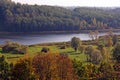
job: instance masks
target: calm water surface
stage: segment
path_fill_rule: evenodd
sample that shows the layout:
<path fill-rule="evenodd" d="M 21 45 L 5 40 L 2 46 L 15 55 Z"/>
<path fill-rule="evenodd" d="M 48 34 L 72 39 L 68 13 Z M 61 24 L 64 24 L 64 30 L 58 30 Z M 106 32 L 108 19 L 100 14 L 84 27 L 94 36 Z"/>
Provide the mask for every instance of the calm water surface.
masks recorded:
<path fill-rule="evenodd" d="M 86 33 L 71 33 L 69 34 L 0 34 L 0 44 L 4 44 L 5 41 L 8 40 L 16 42 L 20 42 L 20 43 L 28 45 L 32 44 L 43 43 L 55 42 L 59 42 L 70 41 L 72 37 L 75 37 L 73 36 L 78 37 L 82 40 L 89 40 L 90 39 L 88 34 Z M 99 33 L 99 36 L 107 34 L 105 33 Z M 120 32 L 116 32 L 118 33 L 113 33 L 116 34 L 120 34 Z"/>

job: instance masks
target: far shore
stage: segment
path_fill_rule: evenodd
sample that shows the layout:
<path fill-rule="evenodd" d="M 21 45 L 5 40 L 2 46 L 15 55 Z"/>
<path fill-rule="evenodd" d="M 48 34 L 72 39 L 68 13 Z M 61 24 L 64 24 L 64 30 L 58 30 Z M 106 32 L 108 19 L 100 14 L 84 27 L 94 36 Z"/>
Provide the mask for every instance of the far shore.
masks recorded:
<path fill-rule="evenodd" d="M 48 31 L 34 32 L 0 32 L 0 34 L 24 34 L 22 33 L 29 34 L 61 34 L 74 33 L 89 33 L 91 31 L 97 31 L 95 30 L 81 30 L 77 31 Z M 102 30 L 96 30 L 99 32 L 106 32 L 111 31 L 116 32 L 120 32 L 120 29 L 106 29 Z"/>

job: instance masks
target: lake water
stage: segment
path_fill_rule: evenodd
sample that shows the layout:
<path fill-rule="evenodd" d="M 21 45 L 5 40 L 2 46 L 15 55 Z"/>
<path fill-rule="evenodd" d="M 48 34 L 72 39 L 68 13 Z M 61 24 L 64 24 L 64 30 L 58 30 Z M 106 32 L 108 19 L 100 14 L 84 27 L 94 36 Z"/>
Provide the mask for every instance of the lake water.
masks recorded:
<path fill-rule="evenodd" d="M 73 36 L 78 37 L 82 40 L 89 40 L 90 38 L 88 34 L 86 33 L 71 33 L 69 34 L 0 34 L 0 44 L 5 44 L 3 43 L 7 40 L 17 42 L 19 42 L 26 45 L 34 44 L 43 43 L 55 42 L 59 42 L 70 41 L 72 37 L 75 37 Z M 99 33 L 99 36 L 105 35 L 107 33 Z M 118 33 L 113 33 L 116 34 L 120 34 L 120 32 L 116 32 Z"/>

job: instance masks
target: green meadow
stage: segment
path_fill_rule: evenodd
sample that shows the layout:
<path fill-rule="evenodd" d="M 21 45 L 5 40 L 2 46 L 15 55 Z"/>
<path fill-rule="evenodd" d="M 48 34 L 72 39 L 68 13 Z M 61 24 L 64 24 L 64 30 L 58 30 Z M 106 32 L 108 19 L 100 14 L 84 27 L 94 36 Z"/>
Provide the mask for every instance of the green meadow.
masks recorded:
<path fill-rule="evenodd" d="M 70 47 L 66 47 L 65 49 L 60 49 L 57 45 L 53 45 L 47 46 L 48 45 L 44 46 L 40 45 L 41 46 L 37 45 L 35 46 L 30 46 L 27 48 L 27 55 L 31 56 L 32 57 L 36 55 L 37 54 L 41 53 L 41 49 L 44 47 L 46 47 L 50 49 L 50 52 L 57 53 L 55 54 L 63 53 L 68 54 L 68 56 L 72 59 L 77 59 L 81 61 L 85 61 L 86 59 L 86 55 L 85 57 L 84 53 L 82 53 L 79 51 L 74 51 L 74 49 Z M 1 47 L 0 50 L 0 55 L 4 55 L 7 59 L 7 61 L 11 63 L 11 62 L 15 62 L 19 59 L 25 56 L 26 54 L 22 54 L 8 53 L 3 53 Z"/>

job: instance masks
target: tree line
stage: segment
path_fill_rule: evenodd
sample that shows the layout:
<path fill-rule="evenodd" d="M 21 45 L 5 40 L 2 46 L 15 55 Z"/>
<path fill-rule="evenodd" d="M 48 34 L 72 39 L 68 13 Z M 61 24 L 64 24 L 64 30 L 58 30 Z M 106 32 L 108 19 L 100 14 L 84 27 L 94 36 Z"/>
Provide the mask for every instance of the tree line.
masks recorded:
<path fill-rule="evenodd" d="M 1 0 L 0 3 L 0 31 L 3 32 L 34 32 L 51 31 L 71 31 L 88 30 L 93 30 L 106 29 L 115 28 L 119 28 L 120 24 L 118 23 L 120 22 L 119 19 L 120 17 L 118 11 L 119 11 L 119 7 L 118 9 L 110 9 L 106 10 L 98 8 L 87 8 L 81 7 L 83 8 L 68 9 L 60 7 L 54 6 L 47 6 L 31 5 L 25 4 L 15 3 L 10 0 Z"/>

